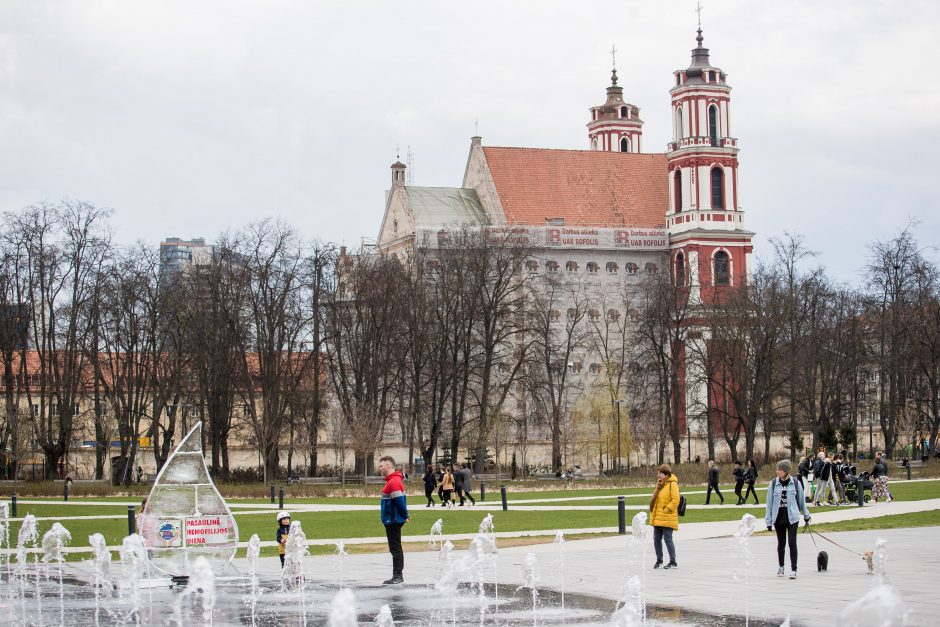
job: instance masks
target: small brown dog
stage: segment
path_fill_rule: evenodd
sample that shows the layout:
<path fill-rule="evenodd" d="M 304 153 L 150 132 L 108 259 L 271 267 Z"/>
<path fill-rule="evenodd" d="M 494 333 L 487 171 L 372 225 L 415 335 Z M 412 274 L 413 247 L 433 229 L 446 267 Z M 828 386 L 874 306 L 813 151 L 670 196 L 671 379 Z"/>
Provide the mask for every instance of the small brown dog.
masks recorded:
<path fill-rule="evenodd" d="M 868 550 L 864 552 L 863 559 L 866 563 L 868 572 L 867 574 L 872 575 L 873 573 L 873 550 Z"/>

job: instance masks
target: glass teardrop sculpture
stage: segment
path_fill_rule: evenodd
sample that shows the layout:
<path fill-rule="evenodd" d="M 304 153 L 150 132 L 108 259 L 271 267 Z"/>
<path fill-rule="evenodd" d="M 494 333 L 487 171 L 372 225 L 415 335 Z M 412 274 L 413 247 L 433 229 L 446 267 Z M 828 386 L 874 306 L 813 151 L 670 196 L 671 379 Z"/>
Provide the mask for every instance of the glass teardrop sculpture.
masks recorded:
<path fill-rule="evenodd" d="M 238 528 L 231 511 L 211 480 L 202 449 L 202 422 L 198 422 L 190 431 L 170 456 L 157 476 L 144 508 L 138 520 L 138 533 L 143 537 L 150 561 L 158 570 L 173 576 L 188 576 L 190 567 L 198 557 L 204 557 L 215 571 L 219 571 L 233 560 L 238 543 Z"/>

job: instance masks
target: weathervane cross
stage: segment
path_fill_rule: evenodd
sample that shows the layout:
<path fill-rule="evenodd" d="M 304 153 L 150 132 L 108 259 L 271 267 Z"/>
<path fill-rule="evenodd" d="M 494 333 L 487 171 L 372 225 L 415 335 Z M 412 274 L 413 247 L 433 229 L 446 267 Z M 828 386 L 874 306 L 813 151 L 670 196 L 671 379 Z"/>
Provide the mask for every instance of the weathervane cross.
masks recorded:
<path fill-rule="evenodd" d="M 697 0 L 697 5 L 696 12 L 698 16 L 698 29 L 701 30 L 701 16 L 702 8 L 701 1 Z"/>
<path fill-rule="evenodd" d="M 616 60 L 615 56 L 617 51 L 614 44 L 613 46 L 612 44 L 612 48 L 610 52 L 612 57 L 612 63 L 613 69 L 616 69 Z"/>

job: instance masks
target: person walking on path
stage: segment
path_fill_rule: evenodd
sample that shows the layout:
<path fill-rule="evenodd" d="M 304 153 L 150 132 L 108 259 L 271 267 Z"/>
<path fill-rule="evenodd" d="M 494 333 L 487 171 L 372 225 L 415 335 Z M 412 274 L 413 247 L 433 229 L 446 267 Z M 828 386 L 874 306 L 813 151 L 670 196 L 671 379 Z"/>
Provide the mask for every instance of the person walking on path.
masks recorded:
<path fill-rule="evenodd" d="M 280 511 L 277 515 L 278 527 L 276 534 L 276 541 L 278 545 L 278 551 L 282 569 L 285 563 L 286 543 L 290 529 L 291 519 L 289 512 L 285 511 Z"/>
<path fill-rule="evenodd" d="M 428 466 L 422 478 L 423 482 L 425 495 L 428 502 L 429 503 L 425 506 L 429 508 L 435 506 L 433 495 L 437 485 L 436 475 L 434 471 L 433 465 L 428 465 Z"/>
<path fill-rule="evenodd" d="M 879 498 L 883 498 L 890 503 L 893 499 L 888 487 L 888 469 L 886 461 L 884 460 L 883 453 L 879 452 L 875 456 L 873 467 L 871 473 L 873 483 L 872 494 L 873 501 L 877 503 Z"/>
<path fill-rule="evenodd" d="M 734 489 L 735 493 L 738 498 L 736 505 L 740 506 L 744 501 L 742 494 L 742 490 L 744 483 L 744 477 L 745 473 L 740 461 L 735 461 L 734 465 L 733 475 L 735 479 L 735 485 Z"/>
<path fill-rule="evenodd" d="M 835 454 L 832 476 L 834 482 L 838 505 L 844 505 L 848 504 L 846 498 L 844 483 L 846 479 L 845 473 L 846 465 L 842 454 Z"/>
<path fill-rule="evenodd" d="M 441 507 L 452 507 L 451 496 L 455 487 L 455 479 L 449 468 L 445 466 L 443 469 L 443 475 L 439 483 L 439 487 L 442 500 Z"/>
<path fill-rule="evenodd" d="M 676 555 L 673 539 L 673 532 L 678 530 L 678 509 L 680 501 L 680 492 L 677 479 L 667 464 L 663 464 L 658 467 L 657 484 L 650 501 L 650 514 L 649 523 L 654 529 L 654 548 L 656 556 L 655 569 L 663 565 L 663 555 L 662 544 L 664 540 L 669 556 L 669 560 L 664 569 L 677 568 Z"/>
<path fill-rule="evenodd" d="M 798 558 L 797 545 L 797 533 L 801 513 L 807 525 L 810 523 L 811 517 L 806 505 L 805 493 L 800 482 L 789 475 L 792 469 L 791 460 L 785 459 L 777 463 L 776 476 L 769 486 L 766 507 L 765 523 L 768 531 L 775 530 L 777 538 L 778 576 L 783 578 L 786 546 L 789 545 L 791 570 L 789 579 L 796 579 Z"/>
<path fill-rule="evenodd" d="M 820 470 L 817 482 L 817 489 L 814 498 L 814 506 L 820 506 L 821 502 L 825 504 L 828 497 L 833 496 L 834 490 L 834 484 L 832 478 L 833 465 L 830 458 L 825 457 L 825 453 L 819 452 Z"/>
<path fill-rule="evenodd" d="M 714 490 L 723 505 L 724 499 L 722 494 L 719 489 L 719 471 L 718 467 L 713 460 L 709 460 L 708 465 L 709 469 L 708 472 L 706 501 L 705 504 L 709 506 L 712 491 Z"/>
<path fill-rule="evenodd" d="M 809 486 L 809 476 L 812 471 L 812 460 L 803 455 L 800 459 L 798 467 L 798 476 L 801 481 L 805 493 Z"/>
<path fill-rule="evenodd" d="M 463 492 L 461 495 L 460 506 L 464 506 L 465 498 L 470 501 L 472 506 L 476 506 L 476 502 L 472 494 L 473 489 L 472 480 L 472 472 L 467 463 L 464 463 L 462 469 L 458 470 L 458 472 L 462 478 L 462 486 Z"/>
<path fill-rule="evenodd" d="M 753 458 L 747 461 L 747 469 L 744 478 L 747 485 L 747 489 L 742 502 L 746 503 L 749 495 L 753 494 L 755 500 L 755 504 L 759 506 L 759 500 L 754 487 L 758 474 Z"/>
<path fill-rule="evenodd" d="M 444 506 L 443 495 L 443 491 L 442 484 L 444 475 L 445 465 L 439 465 L 435 474 L 437 483 L 437 491 L 442 507 Z"/>
<path fill-rule="evenodd" d="M 454 480 L 454 487 L 455 495 L 453 500 L 456 506 L 458 498 L 462 506 L 464 502 L 464 477 L 461 471 L 460 465 L 455 463 L 451 468 Z"/>
<path fill-rule="evenodd" d="M 389 550 L 392 556 L 393 574 L 392 578 L 383 582 L 384 585 L 397 584 L 403 583 L 403 573 L 404 559 L 401 541 L 401 530 L 403 525 L 410 521 L 405 493 L 402 473 L 396 468 L 394 459 L 390 456 L 383 456 L 379 463 L 379 469 L 385 478 L 386 483 L 382 490 L 380 506 L 380 512 L 381 522 L 385 527 Z"/>
<path fill-rule="evenodd" d="M 812 482 L 813 490 L 811 499 L 815 502 L 817 499 L 817 494 L 821 488 L 820 477 L 824 463 L 825 453 L 820 450 L 813 461 L 812 468 Z"/>

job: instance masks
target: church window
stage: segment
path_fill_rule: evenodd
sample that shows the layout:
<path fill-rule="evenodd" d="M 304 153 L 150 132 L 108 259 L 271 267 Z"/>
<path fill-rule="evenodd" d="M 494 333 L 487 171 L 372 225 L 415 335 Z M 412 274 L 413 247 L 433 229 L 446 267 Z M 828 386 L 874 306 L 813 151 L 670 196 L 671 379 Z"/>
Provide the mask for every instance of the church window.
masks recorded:
<path fill-rule="evenodd" d="M 712 146 L 718 146 L 718 111 L 716 105 L 711 105 L 708 109 L 708 125 L 710 142 Z"/>
<path fill-rule="evenodd" d="M 623 152 L 629 152 L 629 139 L 626 137 L 622 137 L 620 141 L 620 151 Z"/>
<path fill-rule="evenodd" d="M 639 266 L 634 262 L 627 262 L 624 267 L 626 271 L 630 274 L 636 274 L 639 270 Z"/>
<path fill-rule="evenodd" d="M 576 272 L 578 269 L 578 264 L 576 261 L 570 260 L 566 263 L 566 271 L 569 272 Z"/>
<path fill-rule="evenodd" d="M 676 168 L 674 176 L 674 200 L 675 212 L 678 213 L 682 211 L 682 173 L 681 168 Z"/>
<path fill-rule="evenodd" d="M 398 220 L 397 218 L 393 220 L 393 231 L 397 232 L 398 228 Z"/>
<path fill-rule="evenodd" d="M 599 270 L 599 266 L 600 265 L 595 262 L 591 261 L 592 262 L 588 262 L 586 267 L 589 273 L 594 274 L 598 272 Z"/>
<path fill-rule="evenodd" d="M 612 274 L 616 274 L 618 270 L 618 265 L 616 262 L 610 261 L 612 262 L 607 262 L 606 267 L 607 272 Z"/>
<path fill-rule="evenodd" d="M 709 71 L 709 82 L 713 82 L 712 83 L 716 82 L 716 75 L 715 71 Z"/>
<path fill-rule="evenodd" d="M 712 169 L 710 174 L 711 178 L 711 209 L 724 209 L 724 177 L 722 168 L 717 166 Z"/>
<path fill-rule="evenodd" d="M 559 266 L 558 262 L 553 260 L 548 260 L 550 261 L 546 261 L 546 270 L 553 273 L 558 271 Z"/>
<path fill-rule="evenodd" d="M 680 286 L 685 285 L 686 281 L 685 275 L 686 275 L 684 255 L 681 252 L 676 255 L 675 264 L 675 274 L 676 284 Z"/>
<path fill-rule="evenodd" d="M 645 271 L 650 274 L 654 274 L 658 272 L 658 265 L 652 262 L 647 262 L 645 265 Z"/>
<path fill-rule="evenodd" d="M 714 256 L 714 286 L 726 286 L 730 285 L 730 258 L 727 252 L 723 251 L 719 251 Z"/>
<path fill-rule="evenodd" d="M 615 321 L 619 319 L 621 314 L 619 310 L 614 308 L 608 309 L 607 316 L 608 320 Z"/>
<path fill-rule="evenodd" d="M 597 150 L 598 148 L 597 138 L 595 137 L 593 137 L 591 141 L 592 150 Z"/>

